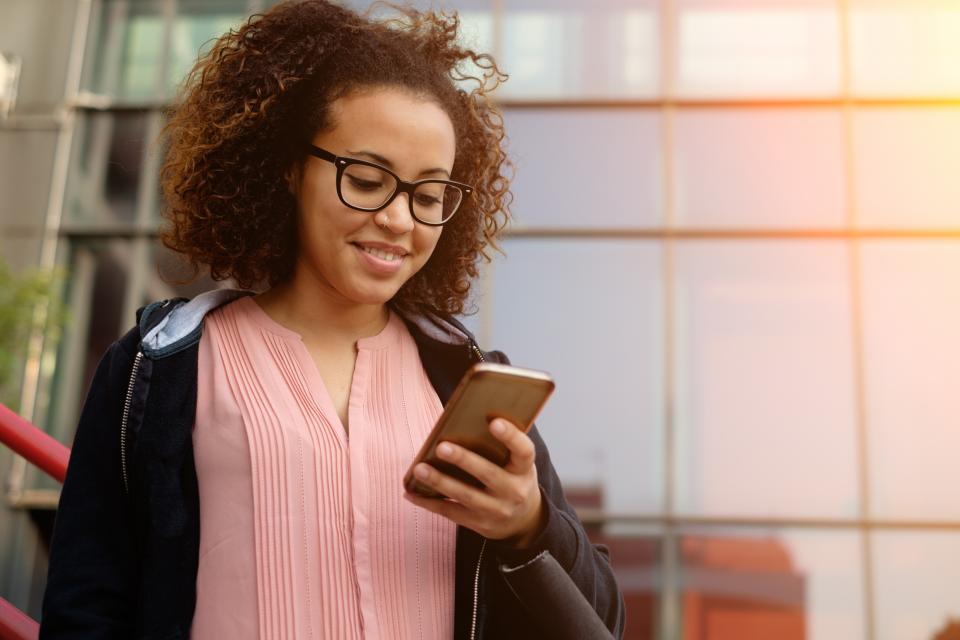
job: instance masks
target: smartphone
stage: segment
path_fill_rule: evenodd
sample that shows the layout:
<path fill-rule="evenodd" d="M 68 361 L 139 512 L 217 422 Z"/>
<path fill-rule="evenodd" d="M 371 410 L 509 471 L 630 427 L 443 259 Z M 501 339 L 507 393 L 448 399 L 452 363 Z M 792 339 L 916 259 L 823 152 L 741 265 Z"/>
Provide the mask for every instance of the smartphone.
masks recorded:
<path fill-rule="evenodd" d="M 458 467 L 437 457 L 434 447 L 441 442 L 449 441 L 475 452 L 500 466 L 506 465 L 509 459 L 509 450 L 489 432 L 489 422 L 495 418 L 505 418 L 527 432 L 554 389 L 555 384 L 550 375 L 543 372 L 495 363 L 478 363 L 468 370 L 454 391 L 443 412 L 404 477 L 404 486 L 409 492 L 432 498 L 446 498 L 417 480 L 413 474 L 413 469 L 419 462 L 426 462 L 446 474 L 478 487 L 484 486 L 478 480 Z"/>

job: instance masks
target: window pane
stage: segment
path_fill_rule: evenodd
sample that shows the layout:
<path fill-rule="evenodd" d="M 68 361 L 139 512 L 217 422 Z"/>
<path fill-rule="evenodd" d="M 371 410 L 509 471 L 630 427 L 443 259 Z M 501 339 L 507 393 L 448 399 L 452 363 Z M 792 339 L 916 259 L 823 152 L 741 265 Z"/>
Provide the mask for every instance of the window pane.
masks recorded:
<path fill-rule="evenodd" d="M 515 364 L 552 372 L 558 387 L 537 421 L 564 485 L 600 491 L 602 507 L 613 512 L 656 512 L 660 509 L 662 488 L 662 354 L 661 249 L 656 243 L 616 241 L 551 241 L 512 239 L 504 243 L 508 258 L 497 262 L 492 271 L 490 293 L 485 303 L 493 306 L 491 345 L 504 350 Z"/>
<path fill-rule="evenodd" d="M 867 227 L 960 228 L 960 182 L 957 169 L 960 165 L 960 108 L 918 108 L 907 109 L 879 108 L 856 110 L 854 119 L 855 175 L 860 224 Z"/>
<path fill-rule="evenodd" d="M 846 252 L 841 242 L 739 242 L 710 243 L 695 241 L 679 245 L 676 254 L 676 473 L 677 509 L 682 513 L 713 516 L 799 517 L 854 517 L 858 509 L 849 281 Z"/>
<path fill-rule="evenodd" d="M 494 22 L 490 0 L 474 0 L 470 2 L 456 2 L 456 9 L 460 19 L 460 41 L 463 46 L 470 48 L 476 52 L 493 55 L 495 60 L 503 71 L 502 62 L 496 55 L 495 49 Z M 468 77 L 482 79 L 485 71 L 471 62 L 463 62 L 458 70 L 462 74 Z M 460 85 L 464 90 L 469 92 L 475 89 L 477 85 L 476 81 L 460 81 Z"/>
<path fill-rule="evenodd" d="M 834 0 L 799 0 L 771 3 L 766 0 L 736 0 L 719 3 L 715 0 L 679 0 L 677 46 L 677 88 L 680 94 L 691 97 L 784 96 L 835 95 L 840 89 L 840 61 L 837 4 Z"/>
<path fill-rule="evenodd" d="M 956 596 L 956 588 L 960 578 L 960 532 L 881 531 L 874 534 L 873 554 L 875 559 L 876 640 L 900 640 L 906 638 L 932 639 L 952 621 L 956 625 L 960 617 L 960 601 Z"/>
<path fill-rule="evenodd" d="M 190 282 L 183 282 L 192 276 L 192 272 L 181 255 L 169 250 L 158 241 L 151 246 L 151 261 L 145 289 L 140 297 L 142 305 L 153 301 L 177 297 L 186 297 L 191 298 L 206 291 L 217 288 L 236 288 L 236 284 L 232 281 L 215 282 L 206 274 L 199 275 L 196 279 Z"/>
<path fill-rule="evenodd" d="M 626 627 L 623 640 L 655 640 L 660 589 L 662 583 L 661 556 L 661 539 L 643 531 L 632 532 L 626 529 L 615 533 L 605 533 L 598 527 L 587 526 L 588 534 L 593 543 L 606 545 L 610 552 L 611 564 L 623 596 L 626 610 Z"/>
<path fill-rule="evenodd" d="M 101 22 L 98 33 L 99 37 L 93 44 L 95 48 L 94 65 L 90 70 L 88 85 L 91 91 L 121 99 L 140 100 L 155 98 L 161 95 L 163 80 L 160 76 L 165 32 L 163 2 L 157 0 L 117 1 L 103 3 L 99 15 Z"/>
<path fill-rule="evenodd" d="M 84 85 L 90 91 L 115 97 L 121 100 L 141 101 L 161 98 L 183 79 L 196 60 L 203 44 L 212 38 L 218 37 L 230 28 L 237 26 L 245 19 L 249 3 L 245 0 L 182 0 L 172 3 L 161 0 L 113 0 L 97 4 L 93 14 L 95 39 L 91 42 L 91 63 L 86 66 Z"/>
<path fill-rule="evenodd" d="M 858 534 L 850 532 L 783 530 L 779 531 L 705 531 L 682 536 L 679 549 L 681 570 L 683 639 L 688 640 L 726 640 L 730 638 L 775 638 L 779 640 L 827 640 L 864 638 L 861 554 Z"/>
<path fill-rule="evenodd" d="M 0 136 L 0 211 L 0 257 L 15 271 L 38 262 L 49 193 L 49 186 L 53 172 L 57 135 L 55 131 L 25 130 L 4 130 Z"/>
<path fill-rule="evenodd" d="M 893 519 L 960 519 L 960 465 L 956 462 L 960 444 L 960 431 L 957 427 L 960 403 L 955 384 L 960 378 L 960 291 L 960 242 L 942 241 L 880 241 L 863 243 L 862 254 L 866 391 L 872 513 L 875 517 Z"/>
<path fill-rule="evenodd" d="M 525 226 L 586 228 L 595 227 L 648 227 L 661 225 L 662 193 L 660 116 L 656 113 L 615 109 L 592 111 L 581 109 L 557 110 L 511 110 L 506 115 L 506 127 L 510 140 L 510 153 L 518 165 L 513 188 L 515 198 L 512 209 L 518 223 Z"/>
<path fill-rule="evenodd" d="M 180 0 L 177 7 L 178 15 L 174 24 L 166 82 L 168 92 L 172 95 L 172 89 L 182 82 L 197 60 L 200 53 L 209 51 L 215 40 L 232 28 L 238 28 L 246 19 L 247 0 L 193 0 L 188 2 Z"/>
<path fill-rule="evenodd" d="M 493 9 L 495 0 L 410 0 L 399 4 L 412 6 L 421 11 L 456 12 L 460 21 L 460 44 L 479 53 L 493 54 L 501 70 L 505 70 L 502 58 L 496 55 L 495 46 Z M 379 19 L 395 14 L 388 5 L 377 4 L 375 0 L 339 0 L 341 4 L 361 14 L 372 8 L 372 15 Z M 483 76 L 481 70 L 471 62 L 464 62 L 459 70 L 463 74 L 479 78 Z M 460 82 L 461 87 L 468 92 L 476 88 L 476 82 Z"/>
<path fill-rule="evenodd" d="M 125 318 L 123 313 L 129 266 L 132 260 L 132 243 L 125 240 L 96 241 L 74 245 L 71 272 L 76 272 L 75 262 L 85 254 L 92 256 L 95 264 L 92 281 L 82 283 L 72 282 L 70 287 L 88 286 L 89 306 L 91 313 L 89 324 L 83 335 L 78 336 L 85 344 L 81 390 L 87 390 L 99 361 L 109 346 L 134 324 L 135 318 Z"/>
<path fill-rule="evenodd" d="M 678 225 L 717 228 L 744 226 L 766 228 L 803 227 L 842 227 L 845 220 L 845 194 L 842 117 L 838 111 L 825 109 L 745 110 L 696 110 L 681 111 L 676 114 L 676 204 Z"/>
<path fill-rule="evenodd" d="M 504 96 L 530 98 L 637 97 L 656 95 L 659 91 L 659 0 L 607 0 L 586 4 L 577 0 L 524 0 L 505 4 L 505 23 L 503 29 L 503 67 L 511 77 L 502 90 Z"/>
<path fill-rule="evenodd" d="M 66 218 L 70 223 L 91 224 L 133 223 L 136 218 L 137 201 L 147 138 L 148 112 L 120 112 L 116 113 L 90 113 L 82 120 L 73 150 L 74 156 L 69 179 Z"/>
<path fill-rule="evenodd" d="M 954 2 L 939 0 L 852 0 L 850 4 L 851 56 L 853 90 L 856 95 L 907 96 L 930 95 L 939 96 L 960 94 L 960 7 Z"/>
<path fill-rule="evenodd" d="M 161 93 L 163 80 L 160 76 L 163 60 L 163 51 L 165 35 L 164 17 L 160 11 L 151 7 L 143 7 L 139 9 L 133 4 L 134 10 L 128 19 L 122 51 L 122 65 L 117 95 L 132 99 L 143 99 L 155 97 Z"/>

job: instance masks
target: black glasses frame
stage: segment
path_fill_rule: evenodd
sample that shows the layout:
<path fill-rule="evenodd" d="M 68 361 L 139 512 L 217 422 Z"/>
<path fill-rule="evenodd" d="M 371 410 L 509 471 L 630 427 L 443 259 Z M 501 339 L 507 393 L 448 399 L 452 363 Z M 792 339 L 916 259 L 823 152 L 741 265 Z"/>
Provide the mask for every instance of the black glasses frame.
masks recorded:
<path fill-rule="evenodd" d="M 373 162 L 340 156 L 307 142 L 306 147 L 307 152 L 315 157 L 333 163 L 337 169 L 336 184 L 337 194 L 343 204 L 354 210 L 371 213 L 378 212 L 389 206 L 399 193 L 406 193 L 411 216 L 419 223 L 430 226 L 441 226 L 449 221 L 461 207 L 465 198 L 473 193 L 474 188 L 466 184 L 454 181 L 438 179 L 427 179 L 410 182 L 404 181 L 395 173 L 389 169 Z M 360 207 L 347 202 L 341 191 L 341 182 L 343 174 L 346 168 L 354 164 L 365 165 L 378 169 L 392 176 L 396 182 L 396 187 L 392 195 L 380 206 L 373 208 Z M 451 214 L 440 222 L 432 222 L 424 220 L 418 217 L 414 210 L 414 192 L 417 187 L 425 183 L 434 184 L 443 184 L 453 186 L 461 190 L 464 197 Z"/>

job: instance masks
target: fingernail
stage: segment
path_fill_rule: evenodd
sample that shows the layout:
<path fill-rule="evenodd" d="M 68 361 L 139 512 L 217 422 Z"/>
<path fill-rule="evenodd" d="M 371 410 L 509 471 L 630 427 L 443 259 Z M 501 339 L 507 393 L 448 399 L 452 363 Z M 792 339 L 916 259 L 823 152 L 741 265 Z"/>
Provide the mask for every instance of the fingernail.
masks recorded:
<path fill-rule="evenodd" d="M 436 450 L 439 456 L 445 458 L 450 457 L 453 453 L 453 447 L 445 442 L 438 445 Z"/>
<path fill-rule="evenodd" d="M 506 425 L 502 419 L 497 419 L 493 421 L 493 422 L 491 427 L 494 433 L 499 434 L 503 434 L 506 430 Z"/>
<path fill-rule="evenodd" d="M 414 475 L 420 479 L 425 479 L 429 476 L 429 471 L 425 465 L 418 465 L 414 470 Z"/>

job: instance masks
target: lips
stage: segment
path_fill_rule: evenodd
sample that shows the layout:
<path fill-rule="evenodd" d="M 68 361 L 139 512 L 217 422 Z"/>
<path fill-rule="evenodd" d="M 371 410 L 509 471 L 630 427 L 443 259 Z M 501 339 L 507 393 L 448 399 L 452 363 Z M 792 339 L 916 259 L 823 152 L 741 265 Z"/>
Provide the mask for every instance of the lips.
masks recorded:
<path fill-rule="evenodd" d="M 403 247 L 381 243 L 367 243 L 353 242 L 353 246 L 357 249 L 367 267 L 374 273 L 382 275 L 393 275 L 400 269 L 408 253 Z"/>
<path fill-rule="evenodd" d="M 402 259 L 402 255 L 394 252 L 372 247 L 365 247 L 361 245 L 358 245 L 362 250 L 378 258 L 391 262 Z"/>

